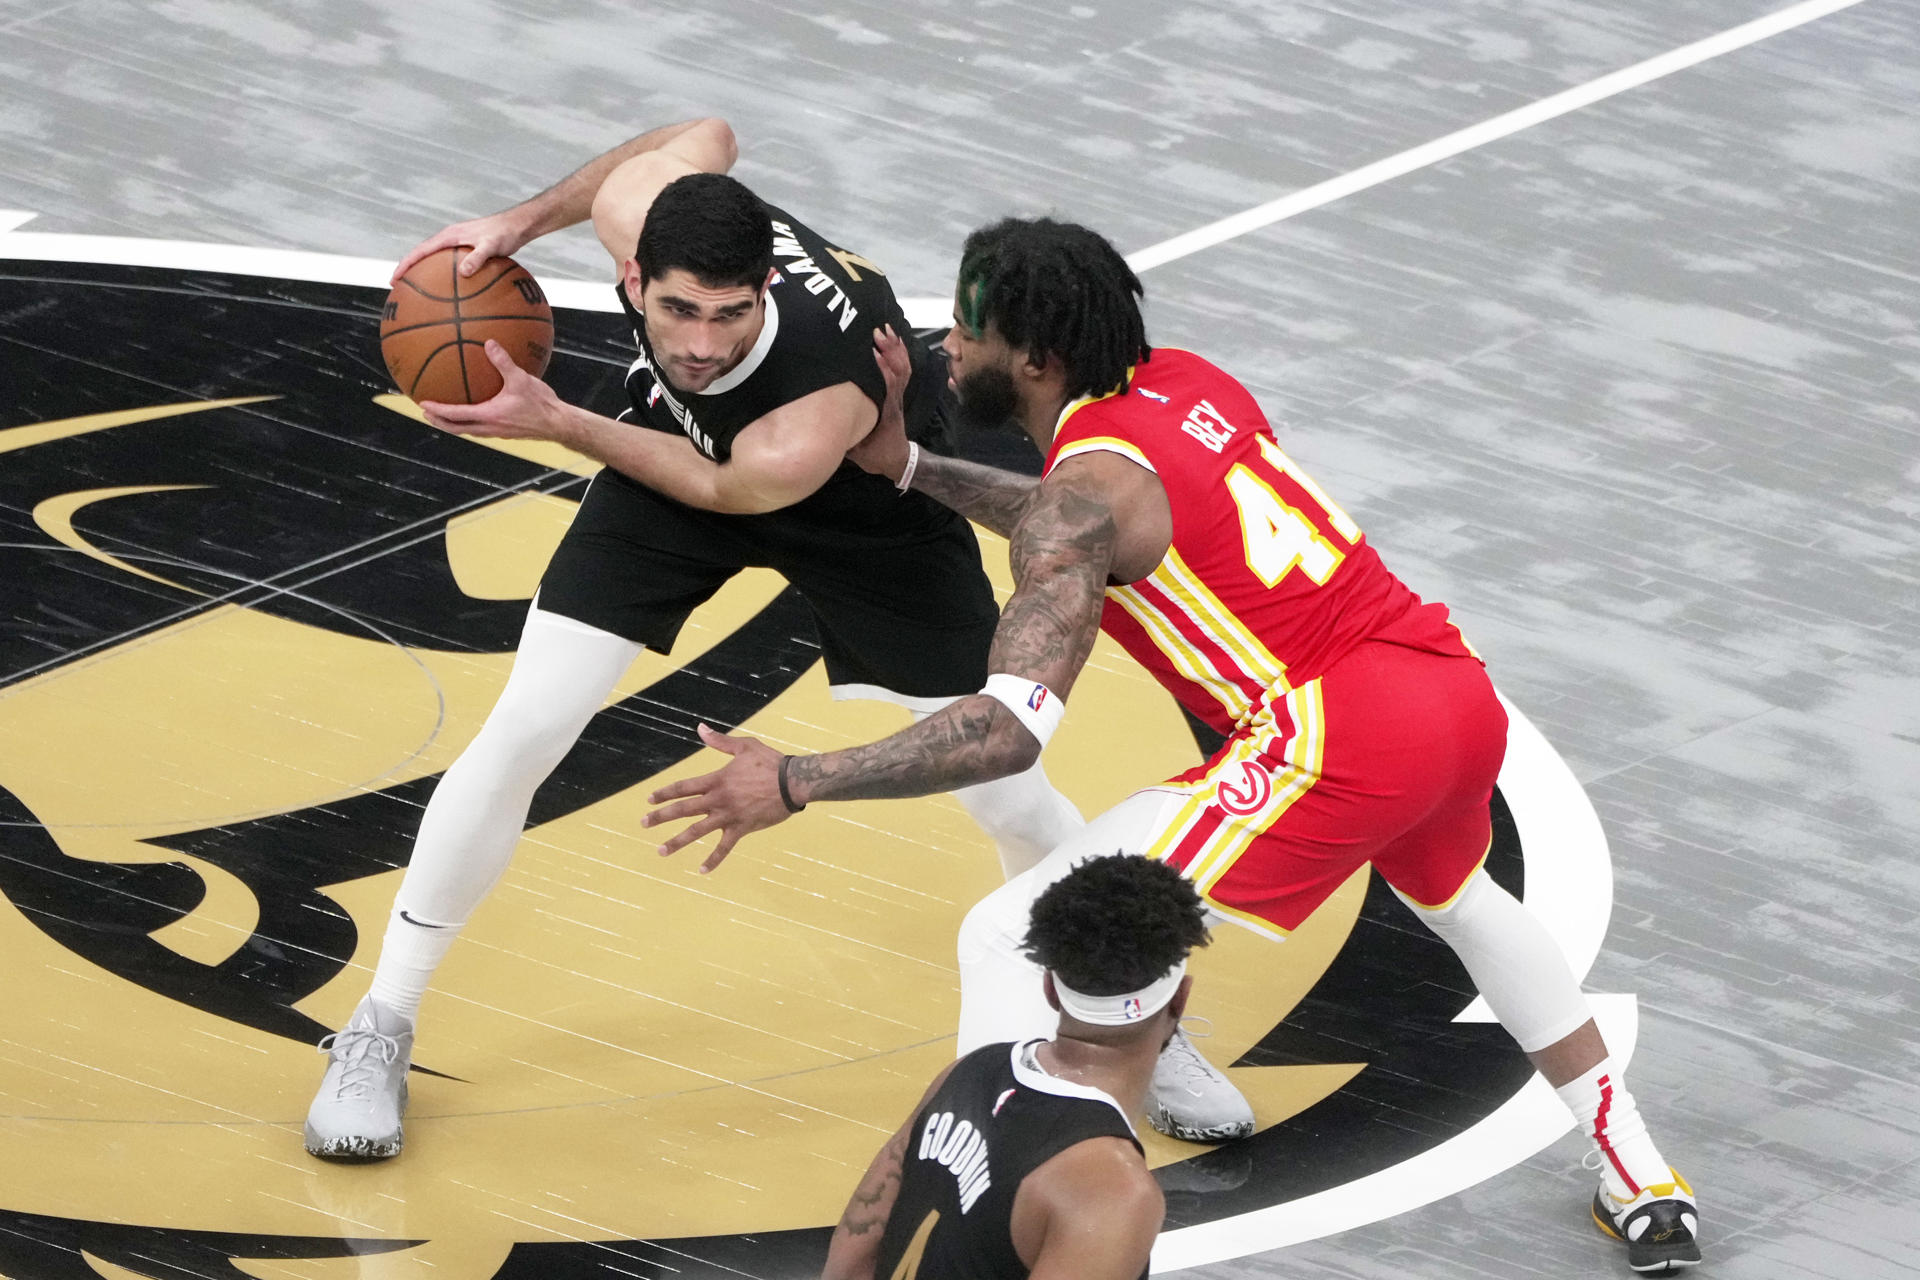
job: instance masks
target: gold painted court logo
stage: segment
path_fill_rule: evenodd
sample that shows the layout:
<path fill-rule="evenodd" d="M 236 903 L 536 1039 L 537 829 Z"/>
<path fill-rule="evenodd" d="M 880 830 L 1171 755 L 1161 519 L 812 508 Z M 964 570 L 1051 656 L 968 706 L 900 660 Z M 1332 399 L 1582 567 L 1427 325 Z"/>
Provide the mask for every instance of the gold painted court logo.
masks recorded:
<path fill-rule="evenodd" d="M 242 255 L 193 267 L 0 260 L 0 520 L 0 956 L 13 978 L 0 1111 L 0 1276 L 31 1277 L 267 1274 L 330 1274 L 325 1260 L 354 1257 L 388 1275 L 816 1274 L 832 1222 L 867 1161 L 951 1052 L 957 997 L 952 945 L 960 917 L 1000 876 L 991 850 L 950 801 L 882 802 L 791 822 L 708 878 L 657 858 L 639 831 L 645 791 L 695 763 L 697 721 L 821 747 L 899 727 L 891 708 L 829 702 L 806 607 L 772 574 L 744 573 L 693 618 L 673 655 L 645 654 L 539 794 L 511 871 L 455 947 L 423 1009 L 404 1156 L 376 1167 L 323 1166 L 301 1151 L 300 1122 L 323 1063 L 313 1048 L 361 995 L 425 799 L 499 696 L 539 573 L 593 473 L 586 461 L 545 445 L 490 446 L 426 430 L 387 386 L 374 341 L 385 283 L 339 284 L 246 273 Z M 1218 1152 L 1148 1138 L 1169 1197 L 1166 1266 L 1209 1255 L 1276 1206 L 1332 1195 L 1475 1128 L 1519 1090 L 1528 1068 L 1495 1025 L 1455 1020 L 1473 997 L 1445 948 L 1404 928 L 1399 906 L 1360 875 L 1281 948 L 1233 929 L 1195 960 L 1196 1008 L 1215 1023 L 1208 1049 L 1253 1099 L 1264 1131 Z M 1048 765 L 1089 812 L 1196 762 L 1195 744 L 1170 702 L 1115 655 L 1090 666 Z M 568 401 L 613 408 L 633 346 L 621 316 L 563 311 L 550 380 Z M 1511 885 L 1537 874 L 1503 802 L 1491 867 Z M 1429 1115 L 1430 1133 L 1370 1123 L 1383 1106 Z M 1379 997 L 1381 969 L 1422 972 L 1403 996 Z M 1254 805 L 1253 773 L 1230 794 Z"/>

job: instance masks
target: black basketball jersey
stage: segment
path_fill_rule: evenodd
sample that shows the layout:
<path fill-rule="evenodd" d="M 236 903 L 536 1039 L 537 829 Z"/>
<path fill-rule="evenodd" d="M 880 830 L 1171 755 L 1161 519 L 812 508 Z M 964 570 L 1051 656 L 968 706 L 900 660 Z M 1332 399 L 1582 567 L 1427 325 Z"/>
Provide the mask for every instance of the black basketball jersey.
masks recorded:
<path fill-rule="evenodd" d="M 873 331 L 886 324 L 905 340 L 912 332 L 884 274 L 872 262 L 832 245 L 782 210 L 766 204 L 773 228 L 775 277 L 767 289 L 763 330 L 743 360 L 699 394 L 676 390 L 657 372 L 643 322 L 623 287 L 616 290 L 634 326 L 639 352 L 625 380 L 633 408 L 621 418 L 685 436 L 710 460 L 727 462 L 738 431 L 779 407 L 841 382 L 854 382 L 877 406 L 884 401 L 885 384 L 874 358 Z M 911 425 L 921 404 L 932 399 L 925 388 L 910 385 L 907 416 Z M 912 342 L 917 376 L 925 354 Z"/>
<path fill-rule="evenodd" d="M 1140 1146 L 1128 1119 L 1108 1094 L 1047 1075 L 1033 1057 L 1039 1042 L 988 1045 L 962 1058 L 912 1123 L 900 1188 L 882 1239 L 876 1280 L 1023 1280 L 1029 1274 L 1011 1243 L 1011 1215 L 1015 1196 L 1025 1176 L 1065 1149 L 1097 1137 L 1122 1137 Z"/>

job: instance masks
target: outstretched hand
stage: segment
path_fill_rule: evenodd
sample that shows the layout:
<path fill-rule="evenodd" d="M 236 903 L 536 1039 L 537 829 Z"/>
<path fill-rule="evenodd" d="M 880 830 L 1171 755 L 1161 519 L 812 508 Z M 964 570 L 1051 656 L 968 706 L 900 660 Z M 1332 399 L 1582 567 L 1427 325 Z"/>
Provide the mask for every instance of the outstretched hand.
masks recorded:
<path fill-rule="evenodd" d="M 430 425 L 450 433 L 469 436 L 519 438 L 564 441 L 568 407 L 546 383 L 518 367 L 496 340 L 487 340 L 484 353 L 502 376 L 502 389 L 488 400 L 469 405 L 421 401 L 420 408 Z"/>
<path fill-rule="evenodd" d="M 666 857 L 718 830 L 720 841 L 698 868 L 703 875 L 718 867 L 742 836 L 783 822 L 791 815 L 781 798 L 777 777 L 782 754 L 751 736 L 723 734 L 701 723 L 697 732 L 705 745 L 733 757 L 721 770 L 665 785 L 648 796 L 654 808 L 642 818 L 643 827 L 699 815 L 700 819 L 661 844 L 659 854 Z"/>
<path fill-rule="evenodd" d="M 864 470 L 897 482 L 905 470 L 908 452 L 903 406 L 904 394 L 912 373 L 911 355 L 905 343 L 889 325 L 874 332 L 875 360 L 886 383 L 886 395 L 875 426 L 863 440 L 848 451 L 848 458 Z"/>
<path fill-rule="evenodd" d="M 400 259 L 393 272 L 390 283 L 396 281 L 421 259 L 441 249 L 457 246 L 471 246 L 471 251 L 458 263 L 457 272 L 462 277 L 470 277 L 491 258 L 509 256 L 528 243 L 529 239 L 512 209 L 450 225 L 419 243 Z"/>

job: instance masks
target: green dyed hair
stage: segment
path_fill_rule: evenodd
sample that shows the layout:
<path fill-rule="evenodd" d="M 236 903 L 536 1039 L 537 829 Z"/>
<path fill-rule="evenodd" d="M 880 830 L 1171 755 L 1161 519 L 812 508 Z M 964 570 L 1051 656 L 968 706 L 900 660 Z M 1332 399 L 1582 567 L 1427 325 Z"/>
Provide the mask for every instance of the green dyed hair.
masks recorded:
<path fill-rule="evenodd" d="M 1114 247 L 1098 234 L 1080 225 L 1042 219 L 1006 219 L 971 233 L 963 248 L 957 296 L 961 325 L 977 338 L 991 322 L 1014 348 L 1058 358 L 1066 369 L 1069 394 L 1075 398 L 1124 390 L 1130 368 L 1150 355 L 1140 305 L 1144 292 L 1137 276 Z"/>

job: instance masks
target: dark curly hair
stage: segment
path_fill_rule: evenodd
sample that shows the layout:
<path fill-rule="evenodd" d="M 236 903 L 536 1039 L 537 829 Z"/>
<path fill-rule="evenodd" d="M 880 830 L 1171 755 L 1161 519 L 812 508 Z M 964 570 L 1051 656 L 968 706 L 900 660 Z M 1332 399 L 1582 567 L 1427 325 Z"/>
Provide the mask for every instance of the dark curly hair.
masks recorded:
<path fill-rule="evenodd" d="M 1122 391 L 1130 367 L 1151 355 L 1139 304 L 1144 290 L 1136 274 L 1109 241 L 1085 227 L 1044 218 L 1027 220 L 1007 219 L 972 232 L 964 244 L 959 274 L 960 315 L 967 329 L 978 335 L 990 321 L 1014 348 L 1059 357 L 1067 371 L 1070 397 Z"/>
<path fill-rule="evenodd" d="M 723 174 L 693 172 L 665 185 L 649 208 L 637 243 L 635 255 L 644 283 L 657 280 L 673 269 L 685 269 L 706 287 L 719 288 L 743 285 L 757 289 L 766 281 L 774 257 L 771 218 L 765 206 L 745 185 Z"/>
<path fill-rule="evenodd" d="M 1089 860 L 1047 888 L 1034 902 L 1025 947 L 1026 956 L 1058 975 L 1070 988 L 1088 995 L 1115 995 L 1140 989 L 1162 976 L 1195 947 L 1208 944 L 1202 901 L 1191 883 L 1163 862 L 1136 855 L 1119 853 Z"/>

